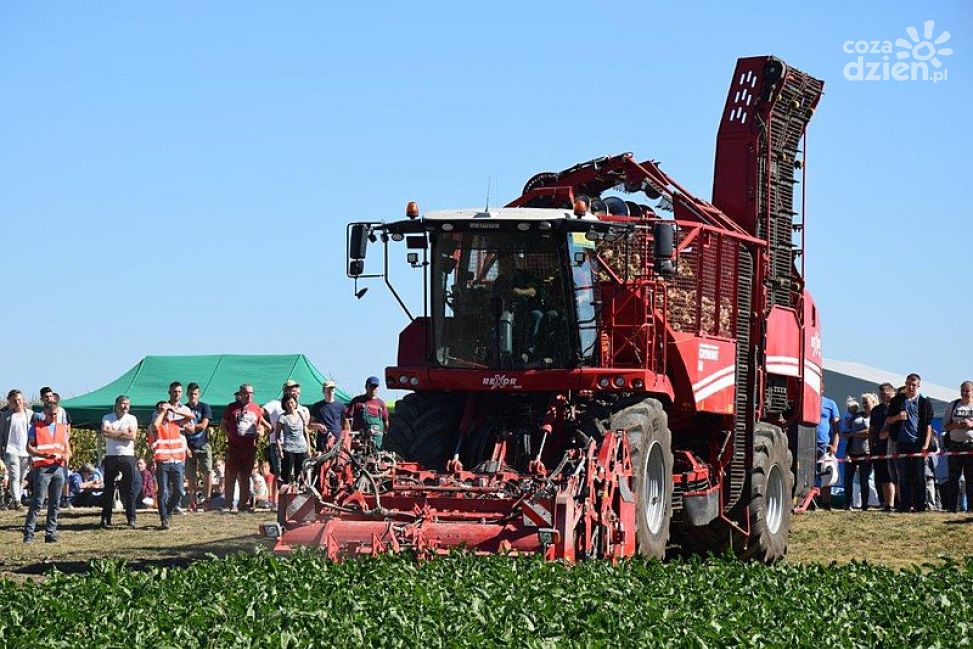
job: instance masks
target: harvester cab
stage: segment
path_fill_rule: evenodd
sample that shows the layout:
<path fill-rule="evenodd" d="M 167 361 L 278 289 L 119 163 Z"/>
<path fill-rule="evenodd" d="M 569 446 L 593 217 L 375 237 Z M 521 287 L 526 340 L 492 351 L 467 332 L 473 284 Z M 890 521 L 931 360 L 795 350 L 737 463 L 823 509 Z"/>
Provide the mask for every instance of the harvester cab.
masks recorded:
<path fill-rule="evenodd" d="M 634 231 L 633 225 L 602 222 L 586 210 L 579 215 L 570 210 L 543 208 L 501 208 L 488 211 L 454 210 L 427 213 L 422 219 L 383 223 L 357 223 L 348 228 L 349 277 L 364 277 L 364 244 L 370 237 L 382 243 L 384 266 L 379 276 L 383 277 L 422 336 L 415 336 L 412 349 L 400 349 L 400 353 L 434 367 L 489 372 L 500 370 L 567 369 L 594 365 L 597 348 L 597 319 L 598 245 L 622 245 Z M 406 260 L 411 266 L 422 269 L 426 297 L 422 314 L 415 318 L 389 280 L 388 245 L 405 240 L 407 247 Z M 414 373 L 403 381 L 392 371 L 388 381 L 388 388 L 415 388 Z"/>
<path fill-rule="evenodd" d="M 719 130 L 713 204 L 696 197 L 649 160 L 639 161 L 630 153 L 599 158 L 529 178 L 520 196 L 500 209 L 427 211 L 410 202 L 404 220 L 350 224 L 347 233 L 348 273 L 360 298 L 359 280 L 381 277 L 409 319 L 399 336 L 398 361 L 385 371 L 386 387 L 411 391 L 397 403 L 381 450 L 347 434 L 308 464 L 306 485 L 280 494 L 277 551 L 286 552 L 298 545 L 321 545 L 331 557 L 403 550 L 432 555 L 460 547 L 479 553 L 524 552 L 568 560 L 586 558 L 734 550 L 742 557 L 775 562 L 786 550 L 792 504 L 812 487 L 806 478 L 814 463 L 814 427 L 820 416 L 821 325 L 803 276 L 803 205 L 796 203 L 794 189 L 807 167 L 801 141 L 824 84 L 772 57 L 751 57 L 737 61 Z M 404 243 L 406 263 L 422 272 L 423 305 L 413 314 L 388 274 L 390 253 Z M 369 248 L 381 245 L 381 272 L 365 269 Z"/>

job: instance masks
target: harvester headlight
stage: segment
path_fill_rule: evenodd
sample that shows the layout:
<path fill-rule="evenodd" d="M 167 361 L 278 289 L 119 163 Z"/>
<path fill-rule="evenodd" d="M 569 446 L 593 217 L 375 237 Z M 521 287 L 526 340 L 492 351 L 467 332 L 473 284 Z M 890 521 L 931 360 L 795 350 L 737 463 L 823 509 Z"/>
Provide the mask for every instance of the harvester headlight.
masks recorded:
<path fill-rule="evenodd" d="M 552 528 L 539 528 L 537 533 L 539 542 L 542 546 L 549 546 L 555 544 L 558 537 L 558 533 L 556 529 Z"/>
<path fill-rule="evenodd" d="M 530 230 L 531 226 L 530 223 L 529 223 L 522 222 L 517 224 L 517 229 L 521 231 L 526 231 Z"/>
<path fill-rule="evenodd" d="M 396 232 L 391 235 L 391 239 L 394 241 L 399 242 L 403 241 L 405 237 L 403 233 Z"/>
<path fill-rule="evenodd" d="M 412 377 L 409 382 L 412 387 L 418 386 L 420 380 L 416 377 Z"/>
<path fill-rule="evenodd" d="M 634 379 L 632 383 L 633 388 L 637 389 L 641 389 L 644 387 L 644 383 L 642 379 Z"/>
<path fill-rule="evenodd" d="M 603 377 L 599 379 L 598 383 L 599 387 L 604 388 L 608 388 L 610 385 L 610 381 L 607 377 Z"/>
<path fill-rule="evenodd" d="M 273 522 L 275 523 L 265 523 L 260 525 L 260 532 L 262 536 L 271 539 L 278 539 L 281 535 L 281 529 L 279 523 Z"/>
<path fill-rule="evenodd" d="M 440 226 L 443 231 L 450 232 L 454 230 L 454 225 L 450 223 L 445 223 Z"/>
<path fill-rule="evenodd" d="M 399 376 L 399 383 L 404 385 L 409 383 L 409 376 L 403 374 Z"/>
<path fill-rule="evenodd" d="M 394 387 L 395 383 L 395 377 L 394 377 L 390 375 L 386 377 L 387 385 L 389 387 Z"/>
<path fill-rule="evenodd" d="M 621 376 L 616 376 L 618 377 L 615 377 L 613 382 L 615 387 L 619 388 L 624 387 L 625 383 L 625 378 Z"/>

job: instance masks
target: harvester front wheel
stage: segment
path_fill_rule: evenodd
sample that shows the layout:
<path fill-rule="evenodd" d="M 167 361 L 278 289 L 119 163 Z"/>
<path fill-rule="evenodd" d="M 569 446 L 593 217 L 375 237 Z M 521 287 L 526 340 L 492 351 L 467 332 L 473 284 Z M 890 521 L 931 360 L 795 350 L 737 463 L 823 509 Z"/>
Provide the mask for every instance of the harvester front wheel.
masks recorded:
<path fill-rule="evenodd" d="M 450 393 L 434 392 L 430 393 L 412 393 L 399 400 L 391 416 L 390 427 L 383 440 L 383 449 L 396 453 L 406 460 L 417 462 L 426 469 L 442 470 L 453 451 L 459 422 L 464 402 L 462 396 Z"/>
<path fill-rule="evenodd" d="M 671 448 L 671 434 L 668 428 L 668 418 L 660 402 L 655 399 L 647 398 L 636 403 L 623 407 L 611 416 L 608 425 L 611 430 L 626 430 L 634 476 L 634 489 L 636 500 L 636 540 L 639 553 L 644 556 L 662 559 L 665 555 L 670 532 L 673 487 L 672 476 L 673 456 Z"/>
<path fill-rule="evenodd" d="M 744 559 L 772 563 L 782 558 L 787 550 L 792 506 L 793 476 L 791 469 L 791 454 L 786 436 L 778 426 L 759 422 L 755 427 L 754 438 L 753 467 L 750 478 L 750 535 L 745 547 L 741 547 L 742 537 L 737 540 L 737 553 Z"/>

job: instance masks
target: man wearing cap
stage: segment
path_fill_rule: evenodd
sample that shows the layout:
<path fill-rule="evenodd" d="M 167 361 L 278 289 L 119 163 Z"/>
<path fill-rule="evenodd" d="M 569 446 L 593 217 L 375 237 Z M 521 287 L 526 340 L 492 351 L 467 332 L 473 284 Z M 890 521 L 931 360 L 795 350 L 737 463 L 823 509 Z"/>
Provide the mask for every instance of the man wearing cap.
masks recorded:
<path fill-rule="evenodd" d="M 339 439 L 342 427 L 342 420 L 345 410 L 345 405 L 335 399 L 336 383 L 332 380 L 326 380 L 321 388 L 325 398 L 311 405 L 311 429 L 317 432 L 315 447 L 318 452 L 322 452 L 327 448 L 327 444 L 330 438 Z"/>
<path fill-rule="evenodd" d="M 381 449 L 384 435 L 388 428 L 389 422 L 388 410 L 384 401 L 378 398 L 377 394 L 380 381 L 376 376 L 370 376 L 366 381 L 364 394 L 354 397 L 349 404 L 344 416 L 350 423 L 351 430 L 369 433 L 373 443 L 377 449 Z"/>

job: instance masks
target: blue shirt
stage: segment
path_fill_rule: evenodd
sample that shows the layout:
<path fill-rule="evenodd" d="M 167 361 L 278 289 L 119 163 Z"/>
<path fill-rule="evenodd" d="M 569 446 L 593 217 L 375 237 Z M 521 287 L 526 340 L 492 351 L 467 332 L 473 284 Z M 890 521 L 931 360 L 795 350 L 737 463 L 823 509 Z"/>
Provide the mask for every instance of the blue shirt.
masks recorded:
<path fill-rule="evenodd" d="M 834 400 L 822 395 L 821 405 L 822 411 L 821 416 L 821 420 L 817 427 L 817 445 L 830 445 L 832 436 L 832 420 L 840 419 L 841 415 L 837 404 Z"/>
<path fill-rule="evenodd" d="M 916 443 L 919 439 L 919 425 L 918 396 L 914 399 L 904 399 L 903 408 L 907 415 L 907 419 L 903 421 L 898 436 L 897 442 Z"/>
<path fill-rule="evenodd" d="M 323 400 L 312 405 L 311 410 L 312 416 L 326 427 L 331 435 L 336 436 L 340 433 L 342 426 L 342 419 L 345 409 L 345 405 L 341 402 L 337 400 L 329 403 Z"/>
<path fill-rule="evenodd" d="M 194 423 L 197 424 L 204 419 L 208 419 L 212 425 L 213 418 L 211 407 L 207 404 L 203 402 L 199 402 L 194 406 L 188 403 L 185 404 L 194 415 Z M 208 428 L 191 434 L 184 433 L 188 444 L 191 449 L 197 450 L 208 444 Z"/>

